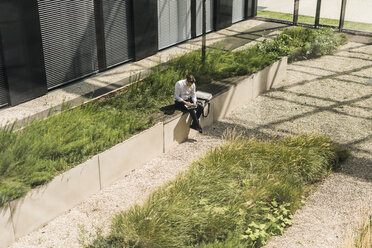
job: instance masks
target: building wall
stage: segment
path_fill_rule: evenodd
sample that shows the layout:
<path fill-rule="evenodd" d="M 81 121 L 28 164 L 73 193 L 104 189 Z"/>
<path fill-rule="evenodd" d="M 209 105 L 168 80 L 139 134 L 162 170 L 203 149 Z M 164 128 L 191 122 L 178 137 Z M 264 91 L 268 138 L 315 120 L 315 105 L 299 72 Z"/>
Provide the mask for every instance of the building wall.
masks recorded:
<path fill-rule="evenodd" d="M 130 0 L 103 0 L 103 12 L 104 32 L 106 55 L 106 66 L 109 67 L 129 61 L 133 58 L 132 35 L 132 30 L 130 14 Z"/>
<path fill-rule="evenodd" d="M 235 23 L 240 21 L 244 19 L 245 14 L 245 0 L 233 0 L 232 13 L 232 23 Z"/>
<path fill-rule="evenodd" d="M 191 0 L 185 0 L 181 1 L 177 0 L 158 0 L 158 30 L 159 50 L 176 44 L 191 38 Z"/>
<path fill-rule="evenodd" d="M 0 0 L 0 28 L 2 63 L 3 61 L 2 71 L 6 73 L 5 78 L 8 92 L 8 103 L 11 105 L 16 105 L 43 95 L 47 93 L 45 71 L 41 38 L 40 23 L 37 6 L 37 2 L 32 0 L 28 1 L 18 0 Z"/>
<path fill-rule="evenodd" d="M 5 72 L 5 66 L 4 66 L 2 50 L 1 46 L 1 42 L 0 43 L 0 107 L 8 104 L 8 91 L 6 83 Z M 0 36 L 0 42 L 1 40 L 1 38 Z"/>
<path fill-rule="evenodd" d="M 209 32 L 213 30 L 214 10 L 214 1 L 212 0 L 206 0 L 206 32 Z M 204 0 L 196 0 L 196 36 L 200 36 L 202 33 L 202 1 Z"/>
<path fill-rule="evenodd" d="M 38 7 L 40 18 L 41 31 L 48 90 L 91 74 L 98 71 L 97 53 L 95 27 L 94 8 L 93 0 L 68 1 L 38 0 Z"/>
<path fill-rule="evenodd" d="M 0 107 L 9 104 L 13 106 L 45 94 L 52 89 L 123 63 L 133 60 L 138 60 L 154 54 L 160 50 L 184 41 L 201 34 L 202 13 L 201 8 L 202 0 L 89 0 L 71 1 L 63 0 L 59 1 L 49 0 L 0 0 L 0 34 L 2 45 L 0 49 Z M 232 24 L 233 9 L 231 0 L 207 0 L 207 32 L 224 28 Z M 233 0 L 241 3 L 234 8 L 234 12 L 245 13 L 246 9 L 237 10 L 244 2 L 253 0 Z"/>

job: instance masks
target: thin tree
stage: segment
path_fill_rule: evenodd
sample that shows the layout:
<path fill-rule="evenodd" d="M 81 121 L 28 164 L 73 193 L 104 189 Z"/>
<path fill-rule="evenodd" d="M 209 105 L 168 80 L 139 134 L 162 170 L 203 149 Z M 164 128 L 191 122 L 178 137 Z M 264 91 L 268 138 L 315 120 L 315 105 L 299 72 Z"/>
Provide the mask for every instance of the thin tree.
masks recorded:
<path fill-rule="evenodd" d="M 206 57 L 206 0 L 202 0 L 202 64 L 204 68 Z"/>

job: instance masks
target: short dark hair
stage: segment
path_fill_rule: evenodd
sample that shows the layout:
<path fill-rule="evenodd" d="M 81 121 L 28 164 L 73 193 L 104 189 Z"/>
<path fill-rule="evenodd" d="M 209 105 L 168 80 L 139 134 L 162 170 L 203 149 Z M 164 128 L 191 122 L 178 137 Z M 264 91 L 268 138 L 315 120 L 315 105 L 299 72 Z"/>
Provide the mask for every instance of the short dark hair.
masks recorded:
<path fill-rule="evenodd" d="M 186 78 L 187 82 L 194 83 L 195 83 L 195 79 L 193 75 L 189 74 L 189 76 L 188 74 Z"/>

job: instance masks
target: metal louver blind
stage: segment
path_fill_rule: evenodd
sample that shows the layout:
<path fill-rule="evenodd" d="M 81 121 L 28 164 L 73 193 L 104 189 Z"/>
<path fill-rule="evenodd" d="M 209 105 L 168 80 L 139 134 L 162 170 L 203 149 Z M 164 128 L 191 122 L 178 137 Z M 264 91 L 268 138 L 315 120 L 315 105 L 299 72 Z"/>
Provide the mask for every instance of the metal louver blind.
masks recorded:
<path fill-rule="evenodd" d="M 206 32 L 209 32 L 213 30 L 213 12 L 214 14 L 213 7 L 213 0 L 206 0 Z M 196 3 L 196 35 L 198 36 L 202 34 L 202 0 L 197 0 Z"/>
<path fill-rule="evenodd" d="M 131 36 L 129 4 L 129 0 L 103 0 L 103 15 L 105 39 L 106 57 L 106 63 L 107 67 L 109 67 L 132 59 L 133 55 L 133 51 L 130 50 L 130 40 Z"/>
<path fill-rule="evenodd" d="M 77 1 L 57 0 L 38 0 L 38 5 L 40 21 L 43 47 L 48 89 L 58 86 L 91 74 L 98 70 L 97 60 L 94 11 L 93 0 L 81 0 Z"/>
<path fill-rule="evenodd" d="M 159 41 L 159 49 L 165 48 L 191 38 L 191 4 L 190 0 L 158 0 L 158 27 L 159 33 L 158 37 Z"/>
<path fill-rule="evenodd" d="M 245 1 L 246 0 L 233 0 L 232 13 L 232 23 L 235 23 L 244 19 Z"/>
<path fill-rule="evenodd" d="M 0 47 L 0 106 L 3 106 L 8 104 L 8 93 L 6 85 L 5 74 L 5 67 L 3 61 L 3 57 L 1 53 L 2 53 L 1 46 Z"/>
<path fill-rule="evenodd" d="M 253 0 L 248 0 L 247 7 L 247 17 L 253 17 L 254 15 L 254 4 L 256 4 L 258 3 Z"/>

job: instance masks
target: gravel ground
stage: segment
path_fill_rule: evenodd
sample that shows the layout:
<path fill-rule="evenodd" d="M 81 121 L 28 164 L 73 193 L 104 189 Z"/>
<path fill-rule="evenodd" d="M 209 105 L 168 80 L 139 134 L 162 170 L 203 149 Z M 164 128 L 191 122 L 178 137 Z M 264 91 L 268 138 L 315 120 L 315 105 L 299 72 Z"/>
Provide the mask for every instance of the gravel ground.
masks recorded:
<path fill-rule="evenodd" d="M 278 85 L 274 89 L 236 110 L 223 120 L 206 129 L 205 133 L 175 147 L 170 151 L 155 158 L 140 169 L 133 171 L 110 187 L 100 192 L 38 230 L 22 238 L 12 245 L 13 248 L 40 247 L 81 247 L 81 242 L 88 242 L 99 227 L 105 234 L 109 229 L 110 219 L 114 214 L 146 199 L 150 192 L 166 181 L 176 177 L 179 172 L 186 169 L 190 162 L 201 156 L 209 149 L 221 143 L 221 136 L 226 128 L 234 128 L 239 132 L 243 132 L 249 137 L 253 136 L 265 138 L 299 133 L 318 132 L 330 135 L 336 142 L 348 146 L 352 151 L 352 156 L 343 164 L 341 169 L 326 179 L 307 200 L 307 204 L 294 215 L 294 225 L 286 230 L 285 235 L 272 238 L 266 247 L 339 247 L 345 241 L 347 233 L 356 224 L 359 207 L 372 205 L 372 81 L 372 46 L 350 42 L 335 55 L 313 60 L 298 62 L 288 66 L 287 80 Z"/>

